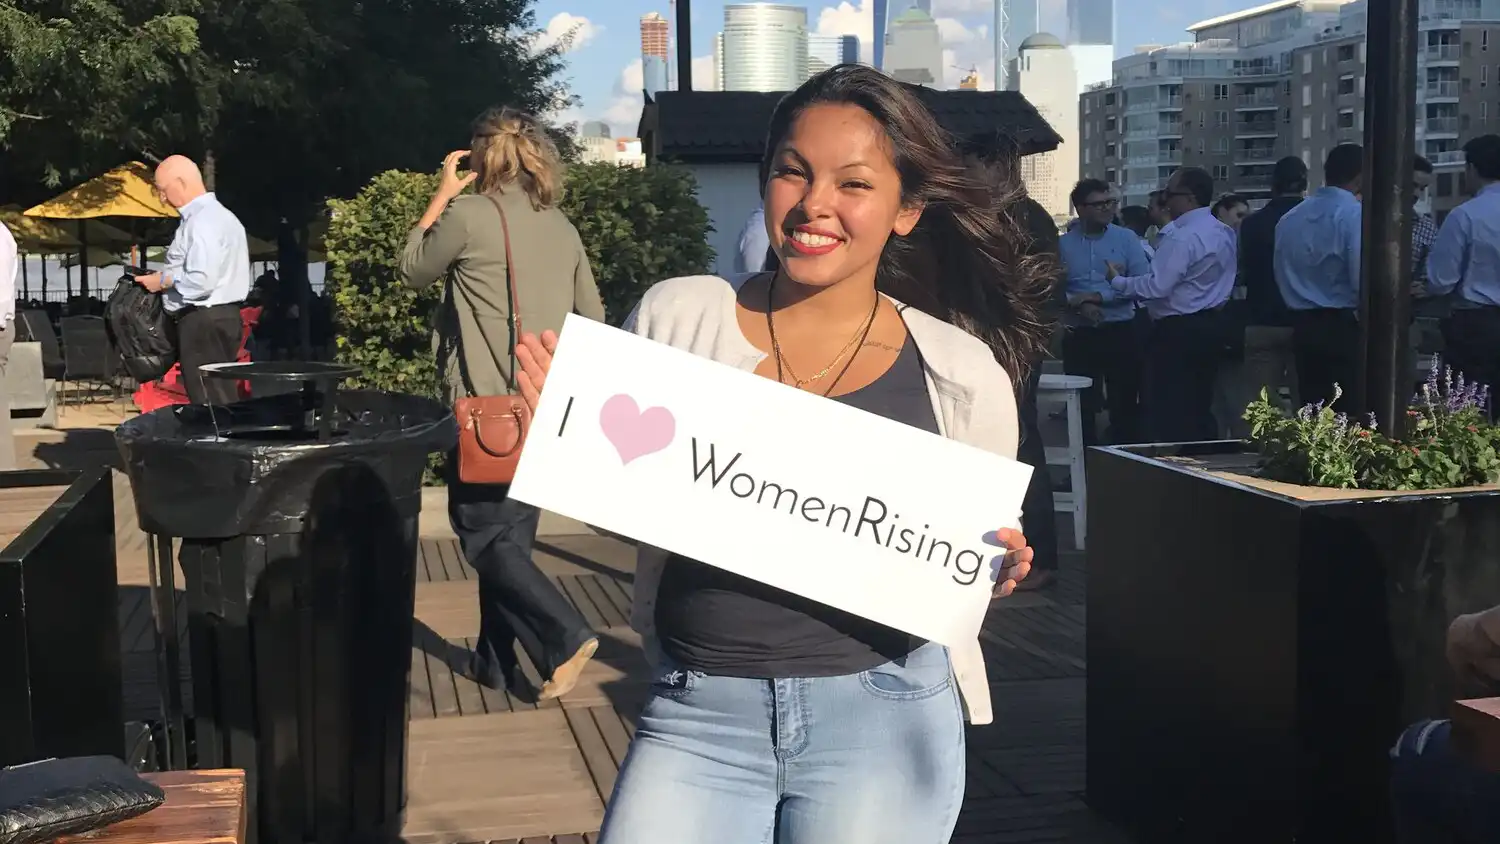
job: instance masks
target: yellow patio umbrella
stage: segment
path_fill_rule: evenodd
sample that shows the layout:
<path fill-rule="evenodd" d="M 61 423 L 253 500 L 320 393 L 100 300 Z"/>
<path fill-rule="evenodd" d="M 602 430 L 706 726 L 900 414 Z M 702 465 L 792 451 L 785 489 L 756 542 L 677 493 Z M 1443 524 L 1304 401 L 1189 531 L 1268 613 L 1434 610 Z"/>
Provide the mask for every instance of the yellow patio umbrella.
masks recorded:
<path fill-rule="evenodd" d="M 64 227 L 48 220 L 25 216 L 17 205 L 0 207 L 0 223 L 7 227 L 16 241 L 21 254 L 49 254 L 79 249 L 81 245 L 78 239 Z"/>
<path fill-rule="evenodd" d="M 111 170 L 24 212 L 25 216 L 45 219 L 78 221 L 80 251 L 86 253 L 96 244 L 88 225 L 98 225 L 97 218 L 176 219 L 180 214 L 158 197 L 149 167 L 142 162 L 132 162 Z M 144 238 L 131 233 L 124 236 L 124 248 L 131 248 L 133 264 L 135 247 L 143 242 Z M 79 291 L 86 295 L 87 290 L 85 285 Z M 85 260 L 92 265 L 92 257 Z"/>
<path fill-rule="evenodd" d="M 138 162 L 131 162 L 81 184 L 52 199 L 25 211 L 25 215 L 31 217 L 74 220 L 107 217 L 159 218 L 177 218 L 179 212 L 158 198 L 148 165 Z"/>

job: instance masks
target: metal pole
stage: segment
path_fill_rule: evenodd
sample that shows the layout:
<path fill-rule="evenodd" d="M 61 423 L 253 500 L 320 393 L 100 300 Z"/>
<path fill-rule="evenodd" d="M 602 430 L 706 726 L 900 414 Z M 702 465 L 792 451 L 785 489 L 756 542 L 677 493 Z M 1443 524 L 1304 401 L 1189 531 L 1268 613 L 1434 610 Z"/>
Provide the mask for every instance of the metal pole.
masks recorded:
<path fill-rule="evenodd" d="M 1382 431 L 1400 436 L 1414 377 L 1409 356 L 1412 182 L 1414 147 L 1418 0 L 1372 0 L 1368 6 L 1361 302 L 1363 405 L 1375 413 Z"/>
<path fill-rule="evenodd" d="M 692 91 L 692 49 L 691 26 L 691 0 L 676 0 L 676 32 L 678 91 Z"/>

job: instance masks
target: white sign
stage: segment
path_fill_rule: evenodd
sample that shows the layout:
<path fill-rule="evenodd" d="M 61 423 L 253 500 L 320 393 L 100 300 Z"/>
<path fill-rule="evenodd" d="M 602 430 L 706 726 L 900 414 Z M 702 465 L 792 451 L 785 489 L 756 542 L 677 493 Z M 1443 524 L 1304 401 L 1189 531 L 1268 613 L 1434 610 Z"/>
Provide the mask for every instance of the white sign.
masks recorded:
<path fill-rule="evenodd" d="M 576 316 L 568 316 L 510 493 L 516 499 L 794 593 L 949 647 L 976 639 L 1005 553 L 994 532 L 1017 525 L 1031 467 Z"/>

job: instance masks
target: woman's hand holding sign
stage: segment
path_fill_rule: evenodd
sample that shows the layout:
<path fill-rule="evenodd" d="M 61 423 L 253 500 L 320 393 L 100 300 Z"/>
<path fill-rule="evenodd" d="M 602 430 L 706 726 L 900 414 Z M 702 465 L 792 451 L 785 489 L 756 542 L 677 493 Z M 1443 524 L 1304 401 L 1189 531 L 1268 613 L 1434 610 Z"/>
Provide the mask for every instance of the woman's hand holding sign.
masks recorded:
<path fill-rule="evenodd" d="M 994 594 L 996 598 L 1010 596 L 1019 582 L 1024 581 L 1031 569 L 1031 565 L 1034 555 L 1033 549 L 1027 545 L 1025 535 L 1019 530 L 1003 528 L 996 532 L 996 537 L 1006 550 L 1003 564 L 997 574 Z"/>
<path fill-rule="evenodd" d="M 528 333 L 522 335 L 517 345 L 516 358 L 521 370 L 514 375 L 520 393 L 530 410 L 534 413 L 540 400 L 540 394 L 545 382 L 557 346 L 558 336 L 555 331 L 547 330 L 539 336 Z"/>

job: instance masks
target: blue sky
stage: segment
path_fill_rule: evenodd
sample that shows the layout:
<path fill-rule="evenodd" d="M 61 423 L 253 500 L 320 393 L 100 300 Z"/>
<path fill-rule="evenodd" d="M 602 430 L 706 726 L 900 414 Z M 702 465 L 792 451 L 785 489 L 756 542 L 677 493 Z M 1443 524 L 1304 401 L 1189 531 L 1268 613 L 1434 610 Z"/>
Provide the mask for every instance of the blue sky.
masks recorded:
<path fill-rule="evenodd" d="M 537 23 L 547 41 L 572 33 L 565 74 L 574 93 L 582 98 L 581 105 L 558 116 L 562 120 L 605 120 L 616 136 L 633 135 L 640 107 L 639 17 L 653 10 L 671 18 L 666 0 L 539 0 L 535 7 Z M 1174 43 L 1189 39 L 1183 28 L 1199 20 L 1260 4 L 1266 0 L 1208 0 L 1190 5 L 1176 0 L 1116 0 L 1118 14 L 1118 54 L 1129 53 L 1136 45 Z M 955 87 L 967 67 L 978 67 L 985 88 L 993 82 L 993 51 L 988 27 L 993 15 L 992 0 L 933 0 L 933 9 L 944 38 L 950 87 Z M 871 0 L 844 0 L 835 4 L 809 3 L 809 25 L 819 33 L 859 35 L 866 60 L 873 31 Z M 708 78 L 712 71 L 712 43 L 723 22 L 723 0 L 694 0 L 693 52 L 696 78 Z M 1066 0 L 1042 0 L 1043 28 L 1064 37 Z"/>

